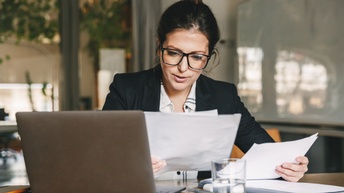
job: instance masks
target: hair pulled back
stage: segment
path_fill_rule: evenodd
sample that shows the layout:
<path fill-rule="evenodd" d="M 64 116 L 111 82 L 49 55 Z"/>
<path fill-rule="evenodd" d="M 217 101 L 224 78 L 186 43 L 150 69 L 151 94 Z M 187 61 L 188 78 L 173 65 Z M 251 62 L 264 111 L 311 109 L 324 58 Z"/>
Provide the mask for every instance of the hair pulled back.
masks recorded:
<path fill-rule="evenodd" d="M 218 42 L 220 37 L 220 33 L 218 25 L 215 17 L 209 7 L 200 0 L 182 0 L 173 4 L 165 10 L 160 19 L 159 24 L 157 30 L 157 34 L 160 45 L 166 41 L 166 35 L 171 32 L 182 29 L 188 30 L 195 29 L 199 31 L 204 34 L 207 38 L 209 42 L 209 54 L 212 54 L 215 48 L 216 43 Z"/>

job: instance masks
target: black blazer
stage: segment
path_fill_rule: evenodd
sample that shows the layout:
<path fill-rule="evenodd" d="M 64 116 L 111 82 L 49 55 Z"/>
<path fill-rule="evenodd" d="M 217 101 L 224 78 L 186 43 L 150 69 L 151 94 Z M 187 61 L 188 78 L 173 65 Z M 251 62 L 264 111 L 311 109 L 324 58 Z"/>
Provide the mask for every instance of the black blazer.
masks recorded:
<path fill-rule="evenodd" d="M 200 111 L 217 109 L 219 114 L 226 114 L 241 113 L 242 116 L 236 138 L 235 143 L 243 152 L 247 152 L 254 143 L 274 142 L 274 141 L 259 124 L 258 124 L 245 107 L 237 93 L 236 86 L 233 84 L 214 80 L 208 77 L 201 75 L 198 79 L 196 85 L 196 111 Z M 132 110 L 155 111 L 159 111 L 160 97 L 160 90 L 162 75 L 161 65 L 158 65 L 151 69 L 139 72 L 133 73 L 116 74 L 112 83 L 110 86 L 110 93 L 107 95 L 103 110 Z"/>

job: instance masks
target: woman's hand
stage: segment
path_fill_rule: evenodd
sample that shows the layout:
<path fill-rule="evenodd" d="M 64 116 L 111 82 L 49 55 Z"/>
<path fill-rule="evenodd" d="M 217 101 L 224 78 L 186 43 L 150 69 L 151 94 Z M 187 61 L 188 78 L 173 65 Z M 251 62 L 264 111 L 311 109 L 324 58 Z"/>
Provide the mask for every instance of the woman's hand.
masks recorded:
<path fill-rule="evenodd" d="M 276 173 L 278 174 L 287 181 L 294 182 L 296 182 L 300 180 L 308 170 L 308 166 L 307 168 L 309 162 L 308 158 L 304 156 L 300 156 L 296 158 L 296 162 L 299 162 L 297 163 L 284 163 L 280 166 L 277 166 L 276 169 Z"/>
<path fill-rule="evenodd" d="M 151 157 L 152 166 L 153 172 L 154 174 L 161 170 L 165 165 L 166 167 L 166 161 L 164 160 L 160 160 L 160 159 L 155 157 Z"/>

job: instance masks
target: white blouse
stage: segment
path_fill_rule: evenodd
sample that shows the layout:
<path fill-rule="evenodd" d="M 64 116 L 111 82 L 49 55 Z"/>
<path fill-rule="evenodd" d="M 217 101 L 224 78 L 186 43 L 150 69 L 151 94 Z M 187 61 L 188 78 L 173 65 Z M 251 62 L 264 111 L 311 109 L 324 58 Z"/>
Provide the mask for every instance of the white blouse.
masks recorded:
<path fill-rule="evenodd" d="M 160 109 L 159 107 L 160 112 L 164 112 L 169 113 L 174 111 L 174 107 L 172 102 L 169 98 L 165 90 L 162 81 L 161 83 L 161 88 L 160 105 Z M 196 89 L 196 81 L 192 86 L 189 94 L 184 104 L 184 112 L 186 113 L 195 112 L 196 110 L 196 97 L 195 93 Z"/>

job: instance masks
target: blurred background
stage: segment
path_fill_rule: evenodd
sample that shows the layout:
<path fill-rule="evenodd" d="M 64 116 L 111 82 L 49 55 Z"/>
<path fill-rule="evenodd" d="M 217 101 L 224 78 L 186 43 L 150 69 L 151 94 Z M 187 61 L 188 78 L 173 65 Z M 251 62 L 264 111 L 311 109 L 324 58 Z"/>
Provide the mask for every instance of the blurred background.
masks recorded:
<path fill-rule="evenodd" d="M 147 69 L 157 64 L 155 58 L 155 33 L 159 17 L 165 8 L 178 0 L 5 0 L 1 0 L 0 6 L 0 131 L 2 176 L 7 176 L 13 171 L 25 181 L 25 168 L 21 161 L 20 141 L 16 133 L 15 112 L 22 111 L 98 110 L 102 108 L 110 84 L 115 73 L 132 72 Z M 221 39 L 217 46 L 220 54 L 219 66 L 210 65 L 204 73 L 212 78 L 235 83 L 243 102 L 255 118 L 265 128 L 277 128 L 283 141 L 298 139 L 319 132 L 319 138 L 307 154 L 310 159 L 309 172 L 344 172 L 344 102 L 341 98 L 344 94 L 344 83 L 342 77 L 344 70 L 344 37 L 343 13 L 344 1 L 340 0 L 203 0 L 210 6 L 218 20 L 221 31 Z M 19 183 L 10 176 L 0 180 L 4 183 Z"/>

